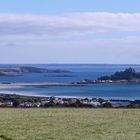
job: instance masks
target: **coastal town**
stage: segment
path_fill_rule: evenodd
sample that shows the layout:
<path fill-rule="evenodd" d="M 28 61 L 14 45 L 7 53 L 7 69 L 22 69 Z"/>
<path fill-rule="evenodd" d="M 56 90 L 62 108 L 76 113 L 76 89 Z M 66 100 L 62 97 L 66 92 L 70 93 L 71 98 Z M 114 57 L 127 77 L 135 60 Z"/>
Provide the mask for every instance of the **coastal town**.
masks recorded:
<path fill-rule="evenodd" d="M 68 96 L 66 97 L 53 97 L 55 96 L 47 97 L 31 96 L 20 95 L 12 94 L 5 94 L 1 92 L 0 97 L 0 107 L 11 107 L 26 108 L 32 108 L 37 107 L 35 108 L 43 107 L 41 108 L 54 107 L 85 107 L 100 108 L 109 107 L 116 108 L 120 107 L 129 108 L 140 108 L 140 100 L 134 100 L 114 99 L 106 99 L 94 97 L 90 98 L 86 98 L 78 97 L 73 98 Z M 56 86 L 60 87 L 67 86 L 88 86 L 88 84 L 97 84 L 124 83 L 140 83 L 140 73 L 135 71 L 133 68 L 128 68 L 123 71 L 117 72 L 113 74 L 110 76 L 102 76 L 95 80 L 84 79 L 78 82 L 13 82 L 1 82 L 0 85 L 1 88 L 10 87 L 38 87 L 45 87 Z M 0 69 L 1 74 L 9 74 L 7 75 L 18 73 L 31 73 L 29 72 L 45 73 L 49 71 L 46 69 L 31 67 L 14 67 L 6 68 L 4 67 Z M 56 72 L 60 72 L 60 70 L 58 71 Z M 53 72 L 55 71 L 50 71 Z"/>
<path fill-rule="evenodd" d="M 130 100 L 116 99 L 112 99 L 94 98 L 84 98 L 60 97 L 40 97 L 30 96 L 26 96 L 11 94 L 0 94 L 0 107 L 17 108 L 40 108 L 57 107 L 79 107 L 100 108 L 122 108 L 120 107 L 127 108 L 140 108 L 140 100 Z"/>

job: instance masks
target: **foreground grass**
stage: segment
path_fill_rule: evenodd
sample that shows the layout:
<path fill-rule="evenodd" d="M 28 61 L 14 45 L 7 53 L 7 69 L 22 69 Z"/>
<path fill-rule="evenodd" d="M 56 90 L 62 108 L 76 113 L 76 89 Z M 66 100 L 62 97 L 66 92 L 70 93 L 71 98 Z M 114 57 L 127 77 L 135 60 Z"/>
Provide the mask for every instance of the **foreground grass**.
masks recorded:
<path fill-rule="evenodd" d="M 60 108 L 58 109 L 0 109 L 0 140 L 140 140 L 140 110 L 136 109 L 84 109 Z"/>

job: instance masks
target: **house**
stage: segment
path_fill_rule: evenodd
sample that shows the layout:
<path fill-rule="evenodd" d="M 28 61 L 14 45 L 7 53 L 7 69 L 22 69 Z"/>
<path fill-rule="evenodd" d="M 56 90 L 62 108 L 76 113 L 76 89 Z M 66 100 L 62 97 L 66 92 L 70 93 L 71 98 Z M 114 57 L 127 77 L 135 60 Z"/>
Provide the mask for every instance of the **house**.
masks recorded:
<path fill-rule="evenodd" d="M 34 104 L 33 102 L 33 107 L 40 107 L 41 103 L 39 102 L 35 102 Z"/>
<path fill-rule="evenodd" d="M 0 107 L 13 107 L 13 102 L 9 101 L 5 101 L 7 102 L 0 102 Z"/>
<path fill-rule="evenodd" d="M 45 105 L 50 103 L 50 101 L 48 100 L 44 100 L 40 102 L 40 106 L 45 106 Z"/>
<path fill-rule="evenodd" d="M 89 105 L 90 106 L 97 107 L 101 106 L 101 103 L 96 101 L 95 102 L 91 101 L 92 102 L 82 102 L 83 105 Z"/>

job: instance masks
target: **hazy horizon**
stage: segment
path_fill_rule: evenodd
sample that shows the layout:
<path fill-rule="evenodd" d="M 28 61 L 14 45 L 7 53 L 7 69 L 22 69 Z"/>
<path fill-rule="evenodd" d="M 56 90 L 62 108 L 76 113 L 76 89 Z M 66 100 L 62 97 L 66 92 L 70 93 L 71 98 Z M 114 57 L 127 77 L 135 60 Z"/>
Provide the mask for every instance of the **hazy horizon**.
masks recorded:
<path fill-rule="evenodd" d="M 121 63 L 123 64 L 119 63 L 121 64 L 117 63 L 119 64 L 115 63 L 114 64 L 112 63 L 107 63 L 109 64 L 105 63 L 0 63 L 0 65 L 140 65 L 140 64 L 136 64 L 132 63 L 134 64 L 128 63 Z"/>

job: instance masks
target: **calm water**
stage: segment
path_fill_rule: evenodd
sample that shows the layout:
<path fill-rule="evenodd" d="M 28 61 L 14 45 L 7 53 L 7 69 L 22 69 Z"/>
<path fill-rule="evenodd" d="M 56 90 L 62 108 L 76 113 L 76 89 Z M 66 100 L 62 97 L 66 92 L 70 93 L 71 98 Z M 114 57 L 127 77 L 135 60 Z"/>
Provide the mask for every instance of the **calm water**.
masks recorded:
<path fill-rule="evenodd" d="M 0 92 L 3 93 L 26 94 L 27 95 L 48 96 L 58 96 L 87 97 L 99 97 L 108 98 L 135 99 L 140 99 L 140 84 L 93 84 L 95 85 L 90 85 L 78 87 L 28 87 L 4 88 L 0 88 Z M 79 81 L 83 79 L 95 79 L 103 75 L 110 75 L 115 72 L 118 71 L 123 70 L 126 68 L 130 67 L 130 66 L 134 68 L 138 71 L 140 71 L 140 65 L 66 65 L 62 64 L 57 65 L 53 64 L 54 65 L 30 65 L 32 66 L 45 68 L 52 69 L 59 69 L 71 71 L 69 73 L 65 72 L 66 73 L 31 73 L 21 75 L 14 77 L 6 77 L 0 78 L 0 82 L 70 82 Z"/>

